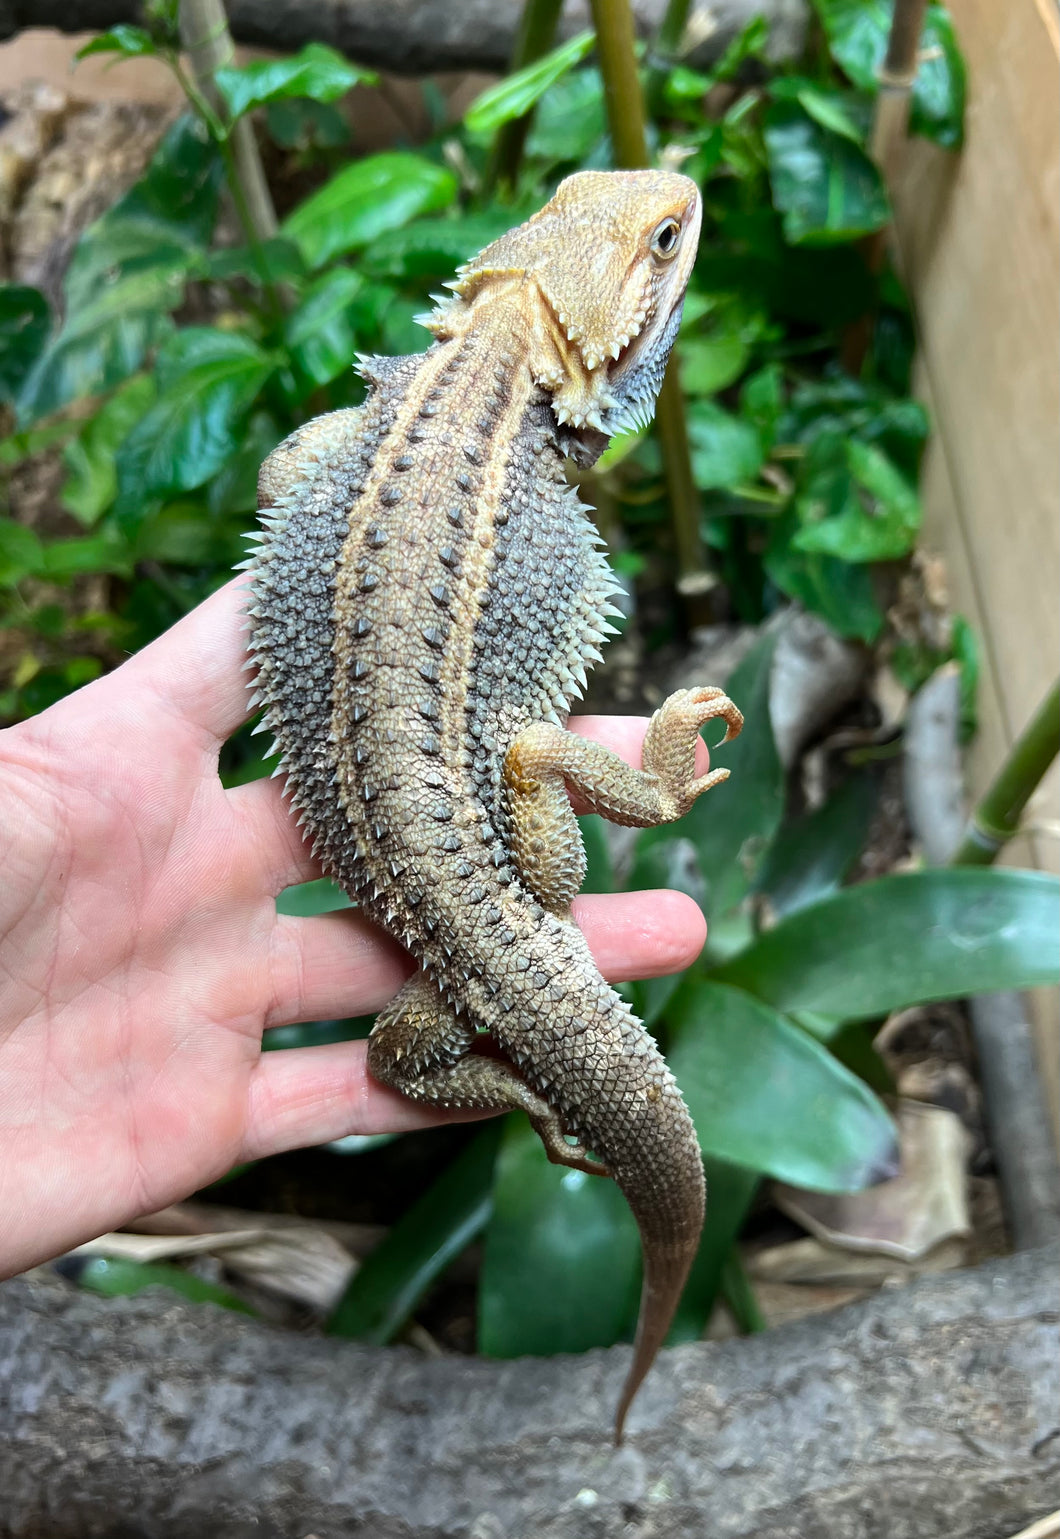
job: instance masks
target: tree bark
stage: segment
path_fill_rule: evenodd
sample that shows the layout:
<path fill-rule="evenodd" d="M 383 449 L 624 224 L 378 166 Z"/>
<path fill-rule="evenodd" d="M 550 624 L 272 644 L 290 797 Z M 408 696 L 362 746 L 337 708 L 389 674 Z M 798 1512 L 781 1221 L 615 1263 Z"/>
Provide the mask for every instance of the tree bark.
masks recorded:
<path fill-rule="evenodd" d="M 231 32 L 237 41 L 286 52 L 313 40 L 328 43 L 359 62 L 399 73 L 415 74 L 468 69 L 505 73 L 521 15 L 521 0 L 388 0 L 385 5 L 376 0 L 225 0 Z M 789 58 L 801 49 L 807 21 L 807 0 L 712 0 L 694 5 L 691 25 L 703 39 L 693 58 L 715 58 L 755 14 L 764 13 L 772 20 L 772 50 L 777 58 Z M 67 32 L 101 30 L 121 22 L 139 23 L 143 18 L 140 0 L 0 0 L 0 40 L 25 27 L 52 27 Z M 590 25 L 588 0 L 568 0 L 560 26 L 561 40 Z M 665 9 L 665 0 L 636 0 L 634 8 L 642 37 L 656 30 Z"/>
<path fill-rule="evenodd" d="M 0 1288 L 0 1536 L 12 1539 L 306 1539 L 689 1539 L 1005 1539 L 1060 1504 L 1060 1250 L 1020 1254 L 969 1272 L 931 1276 L 858 1305 L 747 1340 L 687 1346 L 664 1353 L 633 1410 L 626 1447 L 614 1450 L 608 1432 L 629 1349 L 545 1360 L 428 1359 L 403 1348 L 384 1350 L 286 1335 L 209 1307 L 187 1307 L 157 1293 L 105 1301 L 45 1277 L 18 1278 Z"/>

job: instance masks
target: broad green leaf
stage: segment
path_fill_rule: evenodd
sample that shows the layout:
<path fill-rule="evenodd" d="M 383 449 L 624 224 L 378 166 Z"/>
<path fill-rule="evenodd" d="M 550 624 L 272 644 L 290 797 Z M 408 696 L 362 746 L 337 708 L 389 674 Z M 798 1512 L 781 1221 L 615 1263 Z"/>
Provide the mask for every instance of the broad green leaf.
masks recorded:
<path fill-rule="evenodd" d="M 733 79 L 748 59 L 759 59 L 763 57 L 768 46 L 770 29 L 767 17 L 760 15 L 752 18 L 737 36 L 728 45 L 720 58 L 710 71 L 712 79 L 726 81 Z"/>
<path fill-rule="evenodd" d="M 192 569 L 219 569 L 223 572 L 233 567 L 244 553 L 237 529 L 210 517 L 202 500 L 197 498 L 176 499 L 159 506 L 159 498 L 123 501 L 115 503 L 115 522 L 131 541 L 136 562 L 148 561 Z"/>
<path fill-rule="evenodd" d="M 160 352 L 157 366 L 159 398 L 124 441 L 116 457 L 119 491 L 117 517 L 127 531 L 135 528 L 141 519 L 144 499 L 197 487 L 214 475 L 235 448 L 234 436 L 239 419 L 246 413 L 274 366 L 271 357 L 244 335 L 199 326 L 178 332 Z"/>
<path fill-rule="evenodd" d="M 150 34 L 143 29 L 135 26 L 123 24 L 109 29 L 93 38 L 76 52 L 75 58 L 79 61 L 89 56 L 102 53 L 114 53 L 127 58 L 155 55 L 157 50 Z"/>
<path fill-rule="evenodd" d="M 327 1326 L 331 1334 L 378 1344 L 391 1340 L 412 1314 L 422 1297 L 451 1263 L 481 1232 L 491 1214 L 494 1165 L 504 1126 L 503 1118 L 486 1124 L 394 1226 L 356 1272 Z"/>
<path fill-rule="evenodd" d="M 481 214 L 457 217 L 427 218 L 382 234 L 363 255 L 357 269 L 366 276 L 388 279 L 446 280 L 465 262 L 502 235 L 517 221 L 518 215 L 508 207 Z"/>
<path fill-rule="evenodd" d="M 879 449 L 854 439 L 838 445 L 838 461 L 830 456 L 831 439 L 818 438 L 807 463 L 807 477 L 794 505 L 802 526 L 793 541 L 797 549 L 854 563 L 893 560 L 907 554 L 914 544 L 921 522 L 921 506 L 916 492 Z M 818 473 L 812 469 L 820 449 L 826 462 Z"/>
<path fill-rule="evenodd" d="M 44 549 L 38 536 L 34 531 L 9 518 L 0 517 L 0 588 L 12 587 L 26 576 L 38 574 L 43 567 Z"/>
<path fill-rule="evenodd" d="M 182 303 L 185 263 L 181 260 L 168 267 L 160 266 L 100 285 L 95 298 L 69 314 L 60 330 L 53 335 L 25 379 L 17 401 L 20 422 L 28 424 L 81 397 L 108 392 L 142 367 L 146 353 L 173 330 L 168 313 Z"/>
<path fill-rule="evenodd" d="M 769 1327 L 760 1307 L 740 1252 L 736 1247 L 732 1247 L 724 1263 L 721 1279 L 720 1291 L 741 1335 L 749 1335 L 765 1331 Z"/>
<path fill-rule="evenodd" d="M 886 225 L 891 213 L 881 175 L 866 153 L 848 139 L 823 127 L 796 102 L 774 101 L 767 112 L 764 132 L 774 204 L 782 216 L 785 238 L 791 243 L 825 244 L 850 241 Z"/>
<path fill-rule="evenodd" d="M 151 1287 L 162 1287 L 193 1303 L 211 1303 L 232 1311 L 254 1316 L 256 1311 L 231 1290 L 199 1278 L 182 1268 L 162 1263 L 147 1263 L 129 1259 L 95 1256 L 87 1258 L 74 1277 L 81 1287 L 107 1297 L 112 1297 L 138 1294 Z M 72 1258 L 76 1263 L 81 1258 Z"/>
<path fill-rule="evenodd" d="M 815 1011 L 840 1020 L 870 1019 L 920 1002 L 1052 985 L 1060 981 L 1060 885 L 1053 876 L 1032 871 L 952 869 L 894 875 L 848 888 L 790 916 L 716 971 L 717 979 L 745 988 L 781 1011 Z"/>
<path fill-rule="evenodd" d="M 640 1249 L 636 1225 L 623 1197 L 614 1182 L 550 1163 L 524 1116 L 509 1118 L 497 1163 L 492 1216 L 487 1227 L 479 1292 L 479 1348 L 485 1355 L 504 1357 L 588 1350 L 629 1336 L 636 1318 Z"/>
<path fill-rule="evenodd" d="M 785 1017 L 738 987 L 691 977 L 671 1007 L 669 1018 L 676 1037 L 668 1059 L 691 1111 L 704 1153 L 812 1190 L 847 1191 L 859 1189 L 893 1170 L 894 1127 L 878 1099 L 820 1045 Z"/>
<path fill-rule="evenodd" d="M 63 459 L 68 471 L 60 496 L 63 506 L 87 527 L 93 526 L 116 497 L 117 485 L 114 458 L 116 450 L 137 421 L 142 417 L 155 398 L 155 382 L 148 374 L 134 375 L 90 418 L 76 438 L 70 441 L 63 450 Z"/>
<path fill-rule="evenodd" d="M 749 1211 L 761 1179 L 760 1173 L 707 1156 L 704 1160 L 707 1191 L 706 1217 L 699 1247 L 667 1339 L 670 1346 L 701 1338 L 709 1322 L 718 1293 L 725 1264 Z"/>
<path fill-rule="evenodd" d="M 354 1018 L 332 1019 L 295 1023 L 270 1029 L 264 1035 L 262 1041 L 263 1050 L 270 1051 L 299 1049 L 367 1039 L 374 1022 L 374 1015 Z M 364 1144 L 374 1143 L 377 1137 L 387 1142 L 395 1135 L 365 1135 Z M 346 1152 L 354 1152 L 354 1146 L 350 1145 Z"/>
<path fill-rule="evenodd" d="M 0 287 L 0 399 L 10 401 L 15 398 L 29 370 L 43 349 L 51 327 L 50 311 L 45 296 L 33 287 L 19 284 L 5 284 Z"/>
<path fill-rule="evenodd" d="M 724 746 L 713 746 L 720 729 L 712 723 L 706 730 L 713 768 L 728 767 L 732 778 L 699 798 L 679 827 L 696 845 L 700 868 L 708 886 L 708 915 L 712 923 L 744 898 L 749 890 L 760 862 L 780 822 L 783 808 L 784 778 L 774 742 L 769 712 L 769 688 L 775 637 L 768 634 L 759 641 L 726 682 L 726 692 L 744 714 L 745 724 L 739 737 Z"/>
<path fill-rule="evenodd" d="M 506 77 L 477 97 L 464 115 L 464 123 L 473 134 L 490 134 L 505 123 L 524 116 L 548 90 L 587 56 L 595 44 L 595 35 L 590 29 L 581 33 L 524 68 Z"/>
<path fill-rule="evenodd" d="M 260 282 L 264 274 L 271 283 L 283 283 L 303 277 L 306 270 L 301 253 L 293 241 L 276 235 L 264 241 L 255 249 L 245 245 L 210 251 L 195 268 L 195 275 L 211 279 L 227 280 L 238 277 Z"/>
<path fill-rule="evenodd" d="M 259 410 L 253 412 L 240 434 L 235 451 L 225 461 L 220 470 L 209 482 L 206 489 L 206 505 L 210 515 L 217 519 L 233 514 L 243 515 L 254 514 L 257 508 L 257 483 L 261 465 L 284 436 L 271 413 Z"/>
<path fill-rule="evenodd" d="M 851 565 L 834 557 L 803 552 L 796 548 L 797 525 L 793 513 L 775 521 L 763 560 L 764 570 L 780 590 L 826 620 L 838 634 L 872 643 L 877 639 L 884 627 L 884 617 L 876 599 L 872 573 L 868 566 Z"/>
<path fill-rule="evenodd" d="M 334 149 L 348 145 L 352 136 L 351 125 L 340 109 L 336 106 L 304 98 L 293 98 L 271 102 L 266 109 L 267 128 L 272 139 L 283 148 L 306 152 Z"/>
<path fill-rule="evenodd" d="M 601 146 L 607 129 L 602 80 L 599 69 L 591 65 L 569 74 L 547 91 L 538 104 L 526 142 L 526 156 L 554 164 L 584 161 Z"/>
<path fill-rule="evenodd" d="M 932 139 L 947 148 L 957 148 L 961 145 L 965 90 L 965 68 L 948 13 L 941 4 L 928 5 L 916 77 L 913 86 L 910 121 L 911 130 Z M 832 57 L 860 89 L 875 91 L 878 87 L 880 69 L 885 57 L 893 10 L 890 0 L 812 0 L 824 28 Z"/>
<path fill-rule="evenodd" d="M 324 274 L 306 290 L 298 306 L 289 316 L 285 326 L 284 339 L 293 364 L 316 386 L 326 384 L 352 365 L 357 348 L 356 318 L 350 307 L 363 286 L 363 279 L 349 268 L 337 267 Z"/>
<path fill-rule="evenodd" d="M 739 378 L 746 366 L 751 351 L 747 342 L 739 333 L 732 332 L 713 337 L 692 337 L 682 342 L 679 358 L 680 374 L 683 389 L 689 395 L 711 395 L 725 388 Z"/>
<path fill-rule="evenodd" d="M 768 898 L 771 911 L 778 918 L 805 907 L 836 890 L 864 848 L 878 796 L 878 783 L 870 773 L 852 775 L 819 810 L 784 825 L 776 836 L 757 875 L 755 888 Z"/>
<path fill-rule="evenodd" d="M 860 146 L 864 145 L 869 127 L 870 113 L 868 99 L 852 100 L 850 93 L 821 87 L 800 76 L 779 77 L 770 84 L 770 96 L 777 101 L 797 101 L 808 115 L 824 128 Z"/>
<path fill-rule="evenodd" d="M 282 225 L 282 233 L 295 241 L 309 265 L 315 268 L 347 252 L 369 244 L 380 235 L 426 213 L 444 208 L 455 200 L 458 185 L 452 172 L 407 151 L 392 151 L 359 160 L 346 167 L 293 211 Z"/>
<path fill-rule="evenodd" d="M 757 428 L 766 453 L 772 449 L 777 437 L 777 428 L 784 401 L 784 381 L 783 370 L 779 364 L 771 363 L 760 369 L 745 381 L 740 390 L 740 415 Z"/>
<path fill-rule="evenodd" d="M 41 575 L 59 581 L 81 574 L 94 572 L 132 575 L 132 553 L 127 544 L 112 530 L 102 534 L 55 541 L 45 548 Z"/>
<path fill-rule="evenodd" d="M 352 908 L 352 902 L 331 878 L 321 878 L 285 889 L 276 899 L 276 909 L 279 914 L 297 917 L 309 917 Z"/>
<path fill-rule="evenodd" d="M 733 415 L 711 401 L 700 400 L 689 403 L 687 415 L 693 473 L 697 485 L 704 490 L 735 487 L 756 477 L 764 459 L 763 445 L 757 429 L 753 423 Z"/>
<path fill-rule="evenodd" d="M 304 97 L 323 103 L 336 101 L 359 83 L 376 83 L 378 75 L 353 64 L 335 50 L 320 42 L 310 42 L 296 54 L 284 58 L 257 61 L 238 67 L 222 67 L 214 73 L 214 82 L 233 120 L 250 110 L 281 99 Z"/>

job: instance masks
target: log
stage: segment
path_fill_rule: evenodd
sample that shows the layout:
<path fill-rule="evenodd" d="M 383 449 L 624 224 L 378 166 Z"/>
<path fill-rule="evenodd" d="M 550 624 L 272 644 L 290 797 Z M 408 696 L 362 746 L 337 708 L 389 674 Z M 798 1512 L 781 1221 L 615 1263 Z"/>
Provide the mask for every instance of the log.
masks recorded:
<path fill-rule="evenodd" d="M 237 42 L 284 52 L 295 51 L 309 41 L 326 42 L 359 62 L 398 73 L 415 74 L 454 70 L 506 71 L 521 9 L 521 0 L 392 0 L 383 5 L 377 0 L 225 0 L 231 31 Z M 700 0 L 692 9 L 692 26 L 699 43 L 692 56 L 698 63 L 717 56 L 755 14 L 764 13 L 771 21 L 771 56 L 790 58 L 801 50 L 807 22 L 807 0 Z M 139 0 L 0 0 L 0 41 L 27 27 L 49 27 L 68 32 L 105 29 L 118 23 L 142 23 L 144 10 Z M 665 7 L 665 0 L 635 0 L 634 8 L 641 36 L 653 35 Z M 590 25 L 587 0 L 566 4 L 559 35 L 563 39 Z"/>
<path fill-rule="evenodd" d="M 1022 1253 L 968 1272 L 927 1276 L 908 1287 L 747 1340 L 690 1345 L 665 1352 L 633 1408 L 626 1447 L 613 1449 L 608 1430 L 630 1349 L 621 1347 L 576 1357 L 498 1362 L 295 1337 L 207 1306 L 190 1307 L 159 1293 L 105 1301 L 38 1274 L 0 1286 L 0 1534 L 6 1539 L 308 1539 L 731 1539 L 1004 1539 L 1060 1505 L 1060 1249 Z"/>

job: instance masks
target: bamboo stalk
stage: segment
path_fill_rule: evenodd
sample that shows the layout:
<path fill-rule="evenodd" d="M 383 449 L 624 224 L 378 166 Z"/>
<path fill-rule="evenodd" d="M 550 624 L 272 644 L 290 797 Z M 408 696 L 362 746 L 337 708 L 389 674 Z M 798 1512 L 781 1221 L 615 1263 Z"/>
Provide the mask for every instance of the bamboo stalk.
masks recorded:
<path fill-rule="evenodd" d="M 1017 831 L 1023 809 L 1060 750 L 1060 683 L 1058 679 L 1027 727 L 1013 746 L 1004 765 L 968 820 L 963 839 L 953 859 L 954 865 L 991 864 L 1005 844 Z"/>
<path fill-rule="evenodd" d="M 643 100 L 637 69 L 633 21 L 629 0 L 590 0 L 615 163 L 620 168 L 638 169 L 649 166 Z M 686 599 L 704 593 L 715 584 L 707 570 L 699 526 L 700 502 L 692 473 L 683 398 L 679 386 L 676 356 L 672 356 L 658 398 L 656 412 L 678 564 L 678 589 Z"/>
<path fill-rule="evenodd" d="M 509 68 L 512 73 L 524 68 L 548 52 L 553 45 L 563 0 L 525 0 L 519 28 L 513 47 Z M 485 190 L 488 196 L 498 187 L 510 192 L 516 185 L 527 136 L 536 110 L 532 108 L 526 114 L 501 126 L 495 137 L 485 175 Z"/>

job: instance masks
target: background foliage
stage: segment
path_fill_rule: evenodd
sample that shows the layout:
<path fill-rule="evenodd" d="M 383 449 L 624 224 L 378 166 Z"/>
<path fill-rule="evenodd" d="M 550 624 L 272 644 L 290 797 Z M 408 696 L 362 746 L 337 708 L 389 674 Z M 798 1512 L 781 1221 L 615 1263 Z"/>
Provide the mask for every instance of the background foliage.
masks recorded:
<path fill-rule="evenodd" d="M 458 264 L 537 207 L 568 171 L 610 164 L 601 82 L 588 32 L 496 87 L 426 145 L 352 159 L 346 122 L 333 103 L 370 73 L 317 44 L 288 59 L 219 71 L 215 106 L 186 81 L 193 109 L 169 130 L 142 179 L 82 236 L 64 280 L 60 315 L 26 285 L 0 287 L 0 391 L 10 426 L 0 454 L 10 478 L 43 454 L 62 454 L 64 528 L 49 533 L 0 517 L 0 596 L 12 667 L 0 710 L 11 721 L 39 711 L 150 640 L 228 577 L 254 519 L 256 473 L 263 457 L 301 421 L 363 398 L 355 354 L 419 352 L 430 340 L 414 319 Z M 654 150 L 680 150 L 704 195 L 704 234 L 681 331 L 680 368 L 704 537 L 739 616 L 755 622 L 795 598 L 847 636 L 874 643 L 885 631 L 880 574 L 912 550 L 921 521 L 916 481 L 928 423 L 909 393 L 912 334 L 906 299 L 889 269 L 874 271 L 861 242 L 889 220 L 886 190 L 864 147 L 890 14 L 884 0 L 816 0 L 817 41 L 798 68 L 765 69 L 766 24 L 755 20 L 707 75 L 678 64 L 652 86 Z M 853 775 L 812 818 L 785 820 L 785 782 L 769 726 L 768 689 L 773 640 L 767 633 L 728 685 L 749 719 L 742 737 L 716 754 L 734 773 L 723 817 L 709 797 L 678 827 L 640 836 L 628 886 L 679 885 L 699 899 L 712 921 L 709 949 L 686 975 L 633 987 L 632 1000 L 668 1052 L 698 1126 L 712 1194 L 703 1245 L 673 1335 L 682 1340 L 701 1333 L 720 1287 L 747 1329 L 758 1323 L 732 1245 L 763 1176 L 825 1190 L 851 1190 L 888 1172 L 894 1154 L 886 1069 L 872 1048 L 873 1025 L 887 1010 L 979 989 L 1028 986 L 1054 977 L 1056 886 L 1028 872 L 922 872 L 841 888 L 864 843 L 876 793 L 870 769 Z M 629 1335 L 636 1315 L 638 1254 L 633 1222 L 613 1185 L 550 1166 L 521 1118 L 477 1128 L 440 1176 L 424 1170 L 421 1194 L 358 1273 L 331 1326 L 376 1342 L 392 1338 L 468 1239 L 486 1233 L 479 1301 L 479 1346 L 494 1353 L 581 1349 Z M 645 433 L 612 445 L 587 494 L 606 509 L 616 567 L 645 586 L 667 580 L 673 547 L 657 440 Z M 316 184 L 267 240 L 216 239 L 233 122 L 252 109 Z M 930 51 L 914 92 L 912 128 L 953 149 L 961 139 L 964 75 L 946 12 L 930 6 Z M 518 182 L 503 200 L 485 190 L 492 135 L 536 106 Z M 122 26 L 94 40 L 85 52 L 160 53 L 179 69 L 172 35 Z M 311 1023 L 270 1034 L 274 1049 L 365 1033 L 369 1021 Z M 320 913 L 347 903 L 326 881 L 283 895 L 286 912 Z M 265 770 L 246 731 L 229 744 L 224 770 L 230 784 Z M 600 831 L 585 819 L 592 889 L 613 884 Z M 908 650 L 900 664 L 914 686 L 942 659 Z M 872 340 L 852 368 L 849 338 L 869 316 Z"/>

